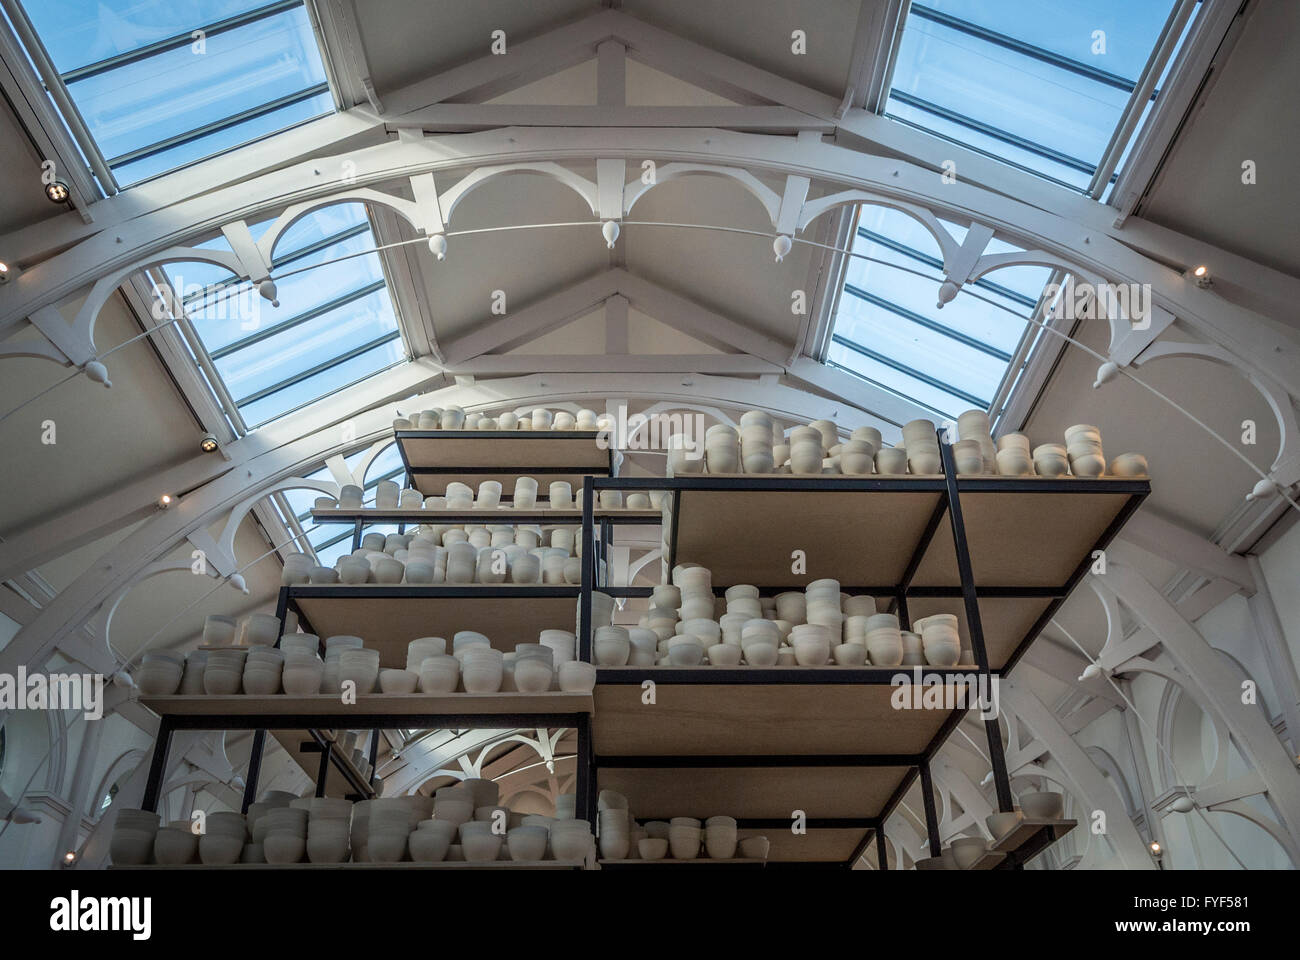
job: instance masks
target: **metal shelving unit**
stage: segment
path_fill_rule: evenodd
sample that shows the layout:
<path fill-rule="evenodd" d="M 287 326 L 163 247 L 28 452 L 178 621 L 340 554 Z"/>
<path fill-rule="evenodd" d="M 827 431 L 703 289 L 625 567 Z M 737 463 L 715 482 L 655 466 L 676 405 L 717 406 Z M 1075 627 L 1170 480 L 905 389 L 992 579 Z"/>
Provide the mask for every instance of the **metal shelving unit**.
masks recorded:
<path fill-rule="evenodd" d="M 917 616 L 954 612 L 969 643 L 960 668 L 918 668 L 955 692 L 959 680 L 988 685 L 1012 667 L 1150 491 L 1147 479 L 957 476 L 951 448 L 941 440 L 943 476 L 689 476 L 670 479 L 590 478 L 583 501 L 590 505 L 600 490 L 665 491 L 671 496 L 666 568 L 687 560 L 710 567 L 716 596 L 738 583 L 756 584 L 768 596 L 827 576 L 842 580 L 844 593 L 876 596 L 877 608 L 897 613 L 905 630 Z M 919 776 L 933 856 L 941 850 L 929 762 L 966 713 L 965 709 L 895 710 L 889 702 L 901 674 L 911 683 L 914 668 L 831 668 L 599 668 L 589 790 L 616 789 L 635 799 L 638 814 L 651 818 L 732 813 L 746 830 L 773 828 L 771 859 L 851 866 L 875 839 L 884 870 L 883 824 Z M 1030 825 L 1017 835 L 1015 851 L 999 849 L 999 867 L 1015 867 L 1066 832 L 1056 823 Z M 600 586 L 595 563 L 584 564 L 579 657 L 591 658 L 590 593 L 598 589 L 614 596 L 646 596 L 649 589 Z M 988 718 L 986 728 L 1000 810 L 1012 809 L 1012 797 L 997 719 Z M 589 509 L 584 518 L 583 555 L 596 558 L 612 534 Z M 790 837 L 792 810 L 808 813 L 806 837 Z M 790 574 L 792 550 L 806 551 L 806 574 Z M 642 704 L 643 682 L 655 683 L 655 706 Z"/>

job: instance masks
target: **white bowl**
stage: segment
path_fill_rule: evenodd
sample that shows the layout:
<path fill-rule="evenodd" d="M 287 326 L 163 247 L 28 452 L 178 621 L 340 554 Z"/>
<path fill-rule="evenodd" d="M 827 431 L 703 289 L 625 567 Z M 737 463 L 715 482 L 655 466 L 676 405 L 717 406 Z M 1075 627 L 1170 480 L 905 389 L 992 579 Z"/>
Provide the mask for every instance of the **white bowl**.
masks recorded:
<path fill-rule="evenodd" d="M 1036 819 L 1060 819 L 1063 814 L 1064 797 L 1061 793 L 1053 792 L 1027 792 L 1019 795 L 1019 805 L 1025 817 Z"/>

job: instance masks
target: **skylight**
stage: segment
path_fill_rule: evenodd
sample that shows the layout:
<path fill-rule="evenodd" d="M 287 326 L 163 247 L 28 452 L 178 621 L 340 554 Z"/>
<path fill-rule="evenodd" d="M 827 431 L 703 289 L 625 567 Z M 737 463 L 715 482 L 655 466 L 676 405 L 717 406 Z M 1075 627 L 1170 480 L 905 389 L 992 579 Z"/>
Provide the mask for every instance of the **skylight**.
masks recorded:
<path fill-rule="evenodd" d="M 330 112 L 334 106 L 317 41 L 302 0 L 149 0 L 23 0 L 25 12 L 104 159 L 120 185 L 131 184 L 217 154 Z"/>
<path fill-rule="evenodd" d="M 376 247 L 364 204 L 339 204 L 317 210 L 294 223 L 279 240 L 272 263 L 280 305 L 277 309 L 261 299 L 248 283 L 236 283 L 221 267 L 200 263 L 168 264 L 165 272 L 233 404 L 248 427 L 257 426 L 365 378 L 406 358 L 406 352 L 378 253 L 372 252 L 335 263 L 325 262 Z M 229 249 L 223 237 L 201 245 L 206 248 Z M 265 232 L 269 221 L 250 228 L 255 238 Z"/>
<path fill-rule="evenodd" d="M 939 247 L 931 235 L 913 218 L 888 208 L 869 206 L 860 209 L 853 245 L 854 252 L 922 273 L 925 277 L 856 257 L 849 259 L 826 360 L 917 403 L 939 417 L 951 419 L 969 408 L 990 408 L 1004 379 L 1019 371 L 1012 366 L 1026 336 L 1032 341 L 1039 329 L 963 290 L 940 310 L 936 307 L 938 287 L 944 278 Z M 975 292 L 1029 318 L 1051 273 L 1046 267 L 1016 266 L 1000 269 L 972 285 Z M 1017 249 L 995 238 L 987 249 L 992 254 Z M 944 224 L 960 240 L 966 232 L 955 224 Z"/>
<path fill-rule="evenodd" d="M 1113 177 L 1119 155 L 1130 141 L 1132 129 L 1120 129 L 1132 109 L 1141 114 L 1159 94 L 1158 88 L 1146 104 L 1129 104 L 1149 62 L 1159 71 L 1174 55 L 1160 47 L 1173 27 L 1175 0 L 928 0 L 912 3 L 902 32 L 885 114 L 1075 189 L 1100 196 Z M 1113 137 L 1125 141 L 1112 150 Z"/>

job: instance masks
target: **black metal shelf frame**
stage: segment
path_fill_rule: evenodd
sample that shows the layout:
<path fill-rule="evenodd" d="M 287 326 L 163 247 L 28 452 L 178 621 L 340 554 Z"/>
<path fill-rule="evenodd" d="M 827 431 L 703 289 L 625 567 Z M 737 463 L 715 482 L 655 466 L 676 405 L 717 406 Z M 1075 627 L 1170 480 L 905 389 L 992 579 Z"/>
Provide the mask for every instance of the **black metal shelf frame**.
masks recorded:
<path fill-rule="evenodd" d="M 673 496 L 668 568 L 676 562 L 677 519 L 683 491 L 864 492 L 929 491 L 941 495 L 898 585 L 841 585 L 843 593 L 891 597 L 890 610 L 898 613 L 903 629 L 910 627 L 908 598 L 961 597 L 975 664 L 946 669 L 925 666 L 926 675 L 971 676 L 990 682 L 1013 667 L 1091 567 L 1093 550 L 1104 550 L 1151 490 L 1146 479 L 1027 478 L 1019 479 L 958 476 L 951 446 L 940 432 L 942 477 L 878 476 L 805 477 L 788 475 L 712 477 L 705 475 L 671 478 L 587 477 L 584 483 L 583 556 L 591 559 L 584 566 L 580 604 L 579 659 L 592 659 L 591 592 L 596 589 L 615 597 L 648 596 L 652 589 L 598 585 L 599 559 L 604 555 L 613 531 L 601 523 L 599 544 L 592 505 L 600 490 L 665 491 Z M 1127 494 L 1129 498 L 1065 583 L 1057 587 L 1001 585 L 979 587 L 975 582 L 961 505 L 961 493 L 987 493 L 1010 495 L 1040 493 Z M 932 856 L 940 853 L 937 812 L 929 764 L 966 713 L 954 709 L 922 753 L 915 755 L 759 757 L 591 756 L 588 809 L 595 810 L 596 773 L 600 767 L 853 766 L 909 766 L 909 770 L 877 816 L 862 820 L 867 831 L 844 867 L 851 867 L 875 839 L 880 869 L 889 869 L 883 825 L 919 776 Z M 639 684 L 648 679 L 665 684 L 815 684 L 890 683 L 902 669 L 712 668 L 698 670 L 599 668 L 597 684 Z M 1046 599 L 1049 603 L 999 670 L 991 669 L 985 646 L 979 599 Z M 951 526 L 960 584 L 954 587 L 914 586 L 911 582 L 946 515 Z M 999 810 L 1011 811 L 1013 803 L 998 719 L 986 718 L 985 725 Z M 1046 837 L 1034 852 L 1008 860 L 1016 868 L 1055 837 Z M 802 584 L 779 588 L 763 587 L 765 593 L 804 589 Z M 714 585 L 715 595 L 722 595 L 730 584 Z"/>

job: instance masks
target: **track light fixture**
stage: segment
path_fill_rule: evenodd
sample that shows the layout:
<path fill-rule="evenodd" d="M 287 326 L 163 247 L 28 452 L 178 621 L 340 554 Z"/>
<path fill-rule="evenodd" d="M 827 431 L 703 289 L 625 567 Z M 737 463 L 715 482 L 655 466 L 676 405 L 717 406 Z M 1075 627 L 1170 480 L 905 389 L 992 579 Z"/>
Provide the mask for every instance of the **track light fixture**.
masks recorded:
<path fill-rule="evenodd" d="M 0 261 L 0 285 L 8 282 L 10 278 L 10 269 L 8 264 L 4 261 Z"/>
<path fill-rule="evenodd" d="M 174 502 L 174 498 L 168 494 L 163 494 L 158 500 L 158 507 L 164 510 L 168 509 Z"/>
<path fill-rule="evenodd" d="M 1209 287 L 1212 283 L 1209 271 L 1208 266 L 1201 264 L 1193 268 L 1191 272 L 1191 276 L 1198 287 L 1204 288 Z"/>
<path fill-rule="evenodd" d="M 201 440 L 200 445 L 203 452 L 208 453 L 215 452 L 218 448 L 218 441 L 216 437 L 210 434 L 206 434 Z"/>
<path fill-rule="evenodd" d="M 57 180 L 45 184 L 45 192 L 48 199 L 52 202 L 59 204 L 68 203 L 70 196 L 70 190 L 66 183 Z"/>
<path fill-rule="evenodd" d="M 1148 845 L 1149 850 L 1153 857 L 1158 858 L 1162 857 L 1164 851 L 1162 845 L 1157 841 L 1153 840 Z"/>

